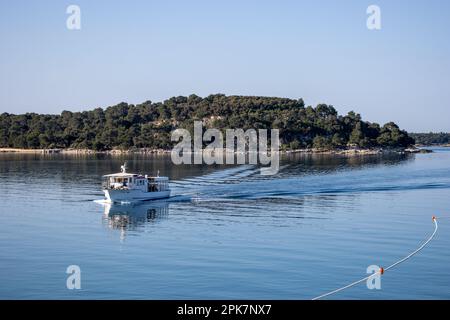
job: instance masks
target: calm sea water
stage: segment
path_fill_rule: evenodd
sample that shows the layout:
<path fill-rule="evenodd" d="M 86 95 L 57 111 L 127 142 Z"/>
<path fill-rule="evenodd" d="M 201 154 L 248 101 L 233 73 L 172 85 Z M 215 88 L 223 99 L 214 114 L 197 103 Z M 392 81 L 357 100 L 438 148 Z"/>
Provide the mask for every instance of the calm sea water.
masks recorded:
<path fill-rule="evenodd" d="M 254 166 L 173 166 L 168 157 L 51 156 L 1 154 L 0 160 L 0 299 L 211 299 L 309 299 L 363 277 L 369 264 L 389 265 L 418 247 L 433 232 L 432 215 L 440 216 L 438 235 L 421 253 L 382 276 L 382 290 L 368 290 L 364 283 L 332 297 L 336 299 L 450 299 L 450 149 L 435 149 L 435 153 L 404 156 L 373 156 L 348 158 L 333 156 L 293 156 L 283 158 L 279 175 L 263 177 Z M 101 175 L 118 171 L 123 160 L 128 160 L 129 172 L 154 173 L 158 170 L 171 178 L 174 197 L 169 200 L 131 205 L 106 206 L 95 201 L 103 198 L 101 190 Z M 81 290 L 67 290 L 66 285 L 66 267 L 77 264 L 81 269 Z"/>

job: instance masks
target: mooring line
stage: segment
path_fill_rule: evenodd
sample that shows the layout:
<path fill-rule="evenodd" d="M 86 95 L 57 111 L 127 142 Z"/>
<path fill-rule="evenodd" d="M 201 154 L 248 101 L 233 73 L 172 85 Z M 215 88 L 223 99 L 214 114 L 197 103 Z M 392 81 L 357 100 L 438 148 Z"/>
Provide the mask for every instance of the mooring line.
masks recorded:
<path fill-rule="evenodd" d="M 434 231 L 431 235 L 422 245 L 405 257 L 397 261 L 389 266 L 385 268 L 380 268 L 380 270 L 368 276 L 356 281 L 349 284 L 345 286 L 326 293 L 313 298 L 312 300 L 318 300 L 325 297 L 332 295 L 349 288 L 366 281 L 371 278 L 379 275 L 383 275 L 387 271 L 406 261 L 419 252 L 432 240 L 437 232 L 438 228 L 437 218 L 433 215 L 432 219 L 434 223 L 435 227 Z"/>

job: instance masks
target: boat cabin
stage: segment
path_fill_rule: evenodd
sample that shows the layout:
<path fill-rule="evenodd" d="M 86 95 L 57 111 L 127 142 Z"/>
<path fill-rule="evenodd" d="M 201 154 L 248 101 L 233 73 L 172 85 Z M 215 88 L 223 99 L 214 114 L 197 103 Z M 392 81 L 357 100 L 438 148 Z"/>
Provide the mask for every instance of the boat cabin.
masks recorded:
<path fill-rule="evenodd" d="M 122 172 L 120 173 L 112 174 L 103 176 L 103 189 L 110 190 L 141 190 L 145 192 L 156 192 L 165 191 L 169 189 L 168 181 L 168 177 L 152 177 L 129 173 Z"/>

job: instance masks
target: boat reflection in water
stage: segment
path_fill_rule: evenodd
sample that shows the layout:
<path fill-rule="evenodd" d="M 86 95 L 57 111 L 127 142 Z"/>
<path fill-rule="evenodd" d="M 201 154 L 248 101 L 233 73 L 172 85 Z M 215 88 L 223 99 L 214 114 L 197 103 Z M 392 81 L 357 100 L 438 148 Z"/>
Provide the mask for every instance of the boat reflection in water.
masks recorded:
<path fill-rule="evenodd" d="M 169 205 L 167 201 L 159 200 L 161 201 L 153 201 L 124 204 L 115 204 L 105 203 L 104 220 L 110 229 L 119 230 L 121 234 L 120 239 L 124 240 L 128 232 L 133 231 L 145 231 L 148 225 L 159 221 L 159 220 L 167 218 L 169 213 Z"/>

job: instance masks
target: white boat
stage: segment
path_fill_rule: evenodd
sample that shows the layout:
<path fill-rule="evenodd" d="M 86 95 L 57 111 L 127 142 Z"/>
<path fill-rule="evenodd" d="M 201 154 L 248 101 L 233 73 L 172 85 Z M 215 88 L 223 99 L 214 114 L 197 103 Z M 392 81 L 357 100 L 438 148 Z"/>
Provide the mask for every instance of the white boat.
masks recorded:
<path fill-rule="evenodd" d="M 107 202 L 126 202 L 152 200 L 157 199 L 161 199 L 170 197 L 169 181 L 168 177 L 158 176 L 150 176 L 131 173 L 126 172 L 126 164 L 120 167 L 122 168 L 120 173 L 111 174 L 103 176 L 103 189 Z"/>

